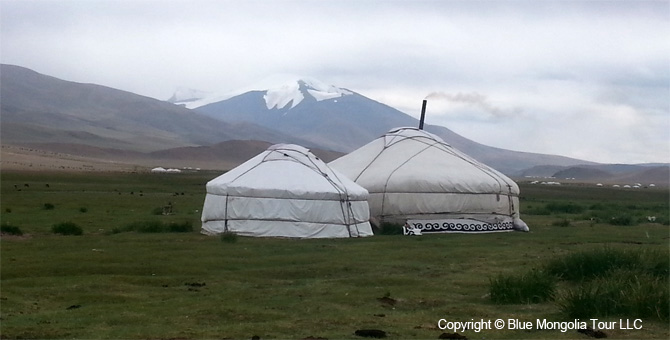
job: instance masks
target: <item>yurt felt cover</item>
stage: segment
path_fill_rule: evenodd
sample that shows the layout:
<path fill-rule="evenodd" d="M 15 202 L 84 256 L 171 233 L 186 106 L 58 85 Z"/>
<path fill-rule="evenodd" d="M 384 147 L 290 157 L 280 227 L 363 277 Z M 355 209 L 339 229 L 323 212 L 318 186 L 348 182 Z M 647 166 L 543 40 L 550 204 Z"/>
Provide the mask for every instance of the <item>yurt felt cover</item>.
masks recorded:
<path fill-rule="evenodd" d="M 246 236 L 292 237 L 299 238 L 324 238 L 370 236 L 372 232 L 369 222 L 368 192 L 345 176 L 334 171 L 330 167 L 304 147 L 290 144 L 277 144 L 237 167 L 207 183 L 206 188 L 207 192 L 202 213 L 202 232 L 206 234 L 219 234 L 227 231 Z"/>
<path fill-rule="evenodd" d="M 436 135 L 414 128 L 396 128 L 351 153 L 329 163 L 331 167 L 339 171 L 368 190 L 371 216 L 379 222 L 386 221 L 402 223 L 406 221 L 423 223 L 423 231 L 451 231 L 455 232 L 529 230 L 519 216 L 519 189 L 517 184 L 505 175 L 479 162 L 449 145 Z M 459 221 L 475 221 L 466 225 L 457 226 Z M 426 222 L 429 229 L 439 223 L 437 230 L 426 230 Z"/>

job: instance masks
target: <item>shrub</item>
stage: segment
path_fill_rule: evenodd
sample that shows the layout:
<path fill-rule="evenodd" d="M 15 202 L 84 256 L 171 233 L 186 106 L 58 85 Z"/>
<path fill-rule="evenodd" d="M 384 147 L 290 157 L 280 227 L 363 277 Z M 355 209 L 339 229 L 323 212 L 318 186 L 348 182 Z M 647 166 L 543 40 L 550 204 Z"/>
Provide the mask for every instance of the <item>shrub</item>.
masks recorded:
<path fill-rule="evenodd" d="M 11 213 L 12 211 L 12 209 L 10 208 L 6 208 L 5 211 L 7 213 Z"/>
<path fill-rule="evenodd" d="M 189 232 L 193 231 L 192 223 L 188 221 L 167 223 L 167 224 L 157 220 L 149 220 L 147 221 L 140 221 L 131 223 L 125 226 L 122 230 L 125 231 L 133 231 L 141 233 L 157 233 L 180 232 Z"/>
<path fill-rule="evenodd" d="M 89 210 L 85 207 L 81 207 L 80 209 L 79 207 L 79 211 L 82 213 L 87 213 L 88 211 Z"/>
<path fill-rule="evenodd" d="M 586 318 L 615 316 L 615 315 L 638 318 L 645 318 L 652 317 L 667 321 L 670 308 L 667 280 L 660 279 L 635 270 L 613 270 L 606 276 L 568 290 L 559 303 L 562 312 L 571 318 Z"/>
<path fill-rule="evenodd" d="M 379 233 L 382 235 L 402 235 L 403 233 L 403 225 L 399 224 L 392 223 L 386 222 L 384 222 L 380 224 L 379 229 Z"/>
<path fill-rule="evenodd" d="M 562 258 L 551 260 L 545 267 L 547 272 L 562 279 L 575 282 L 587 280 L 600 276 L 613 269 L 631 269 L 642 265 L 639 253 L 612 249 L 608 248 L 604 248 L 570 254 Z"/>
<path fill-rule="evenodd" d="M 571 225 L 570 221 L 567 219 L 561 219 L 563 220 L 559 220 L 552 222 L 552 226 L 567 227 Z"/>
<path fill-rule="evenodd" d="M 552 299 L 556 288 L 556 278 L 541 270 L 531 270 L 530 272 L 519 275 L 500 275 L 496 278 L 490 279 L 490 297 L 493 302 L 499 304 L 517 304 L 538 303 L 550 300 Z"/>
<path fill-rule="evenodd" d="M 171 223 L 167 226 L 167 230 L 170 232 L 175 232 L 173 233 L 180 232 L 191 232 L 193 231 L 193 227 L 191 222 L 187 221 L 183 221 L 183 222 L 176 223 L 176 222 Z"/>
<path fill-rule="evenodd" d="M 221 241 L 225 243 L 236 243 L 237 241 L 237 234 L 233 232 L 227 231 L 223 233 L 220 236 Z"/>
<path fill-rule="evenodd" d="M 639 318 L 655 318 L 666 321 L 670 318 L 670 287 L 667 283 L 670 269 L 670 258 L 666 252 L 658 250 L 646 251 L 630 251 L 605 248 L 570 254 L 550 261 L 544 266 L 544 270 L 533 270 L 523 275 L 502 275 L 490 280 L 490 298 L 495 303 L 534 303 L 555 299 L 561 310 L 568 318 L 579 319 L 619 316 Z M 555 282 L 557 278 L 575 282 L 562 294 L 555 293 Z"/>
<path fill-rule="evenodd" d="M 57 234 L 68 235 L 81 235 L 83 234 L 83 230 L 79 226 L 72 222 L 61 222 L 63 223 L 56 224 L 52 226 L 52 232 Z"/>
<path fill-rule="evenodd" d="M 44 203 L 43 208 L 45 210 L 51 210 L 55 209 L 55 206 L 53 204 L 49 203 Z"/>
<path fill-rule="evenodd" d="M 134 231 L 142 233 L 159 233 L 164 231 L 164 226 L 162 222 L 155 220 L 151 220 L 149 221 L 140 221 L 131 223 L 127 225 L 124 229 L 128 231 Z"/>
<path fill-rule="evenodd" d="M 4 233 L 4 234 L 20 236 L 24 234 L 23 233 L 18 226 L 10 225 L 6 223 L 3 223 L 0 227 L 0 232 Z"/>
<path fill-rule="evenodd" d="M 670 262 L 667 253 L 659 251 L 632 252 L 616 251 L 609 249 L 600 250 L 598 256 L 608 260 L 602 261 L 602 266 L 609 268 L 591 281 L 583 283 L 567 292 L 559 304 L 563 312 L 570 317 L 584 318 L 611 316 L 616 315 L 641 318 L 652 317 L 667 321 L 670 313 L 670 299 L 669 288 L 667 284 Z"/>

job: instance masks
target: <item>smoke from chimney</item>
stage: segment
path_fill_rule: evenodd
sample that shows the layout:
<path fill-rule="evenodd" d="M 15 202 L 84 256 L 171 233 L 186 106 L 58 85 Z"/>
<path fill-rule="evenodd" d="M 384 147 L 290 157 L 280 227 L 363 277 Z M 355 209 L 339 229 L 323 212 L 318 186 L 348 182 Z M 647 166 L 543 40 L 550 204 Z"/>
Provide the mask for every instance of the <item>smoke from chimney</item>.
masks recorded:
<path fill-rule="evenodd" d="M 492 104 L 485 95 L 480 94 L 476 92 L 451 94 L 442 92 L 434 92 L 427 95 L 425 99 L 442 99 L 454 102 L 463 103 L 480 109 L 498 118 L 514 115 L 520 113 L 520 109 L 506 110 L 498 107 Z"/>

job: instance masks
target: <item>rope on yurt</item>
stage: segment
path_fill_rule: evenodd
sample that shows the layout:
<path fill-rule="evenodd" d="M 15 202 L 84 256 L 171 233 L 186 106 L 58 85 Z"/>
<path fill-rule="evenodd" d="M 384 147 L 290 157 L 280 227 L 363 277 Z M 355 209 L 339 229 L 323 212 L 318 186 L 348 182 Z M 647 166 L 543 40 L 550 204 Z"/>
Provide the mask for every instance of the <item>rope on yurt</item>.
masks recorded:
<path fill-rule="evenodd" d="M 357 237 L 360 237 L 360 231 L 358 227 L 358 221 L 354 213 L 350 197 L 348 191 L 343 184 L 341 189 L 336 184 L 334 180 L 329 177 L 331 176 L 324 175 L 328 180 L 336 189 L 341 190 L 340 195 L 340 202 L 347 205 L 347 209 L 346 210 L 347 214 L 345 216 L 344 208 L 342 207 L 343 218 L 345 218 L 345 224 L 351 238 L 351 232 L 350 227 L 352 223 L 356 229 L 356 233 Z M 342 181 L 337 174 L 331 168 L 331 171 L 338 183 L 342 183 Z M 344 198 L 341 196 L 344 195 Z"/>
<path fill-rule="evenodd" d="M 347 202 L 347 206 L 351 217 L 350 218 L 353 222 L 354 228 L 356 229 L 356 233 L 357 237 L 360 237 L 360 231 L 358 227 L 358 223 L 354 213 L 351 201 L 348 198 Z"/>
<path fill-rule="evenodd" d="M 482 163 L 477 161 L 468 155 L 452 147 L 446 143 L 437 143 L 444 147 L 441 150 L 454 156 L 472 165 L 479 170 L 497 182 L 499 189 L 497 195 L 504 194 L 508 199 L 509 216 L 512 216 L 514 212 L 512 185 L 500 175 L 497 171 Z M 504 187 L 507 187 L 507 193 L 504 192 Z M 422 143 L 426 142 L 421 141 Z"/>
<path fill-rule="evenodd" d="M 225 207 L 224 211 L 225 209 L 224 216 L 225 214 L 224 221 L 224 232 L 228 232 L 228 202 L 229 196 L 230 195 L 226 194 Z"/>
<path fill-rule="evenodd" d="M 500 190 L 502 194 L 503 186 L 501 182 L 505 183 L 505 186 L 509 186 L 509 183 L 503 179 L 491 168 L 486 165 L 479 162 L 468 155 L 456 149 L 444 141 L 438 141 L 426 135 L 422 135 L 418 136 L 405 137 L 404 139 L 411 139 L 421 143 L 435 147 L 441 146 L 440 150 L 463 160 L 472 165 L 492 178 L 498 183 Z M 393 145 L 401 141 L 401 140 L 393 142 Z M 430 143 L 426 141 L 426 139 L 430 141 Z"/>
<path fill-rule="evenodd" d="M 514 203 L 511 186 L 512 185 L 508 184 L 508 194 L 509 192 L 508 199 L 509 211 L 510 217 L 514 215 L 514 209 L 515 211 Z"/>
<path fill-rule="evenodd" d="M 401 142 L 406 139 L 414 139 L 414 137 L 410 137 L 395 135 L 395 134 L 404 128 L 401 128 L 390 131 L 379 138 L 384 138 L 384 145 L 374 158 L 369 162 L 353 180 L 355 183 L 362 175 L 385 151 L 396 144 Z M 390 140 L 386 141 L 388 137 Z"/>
<path fill-rule="evenodd" d="M 398 170 L 406 164 L 412 159 L 427 150 L 435 144 L 439 144 L 439 142 L 435 140 L 435 143 L 431 144 L 425 143 L 427 146 L 423 149 L 417 152 L 399 165 L 389 174 L 384 185 L 384 189 L 382 197 L 382 203 L 381 205 L 382 219 L 384 215 L 384 207 L 387 189 L 390 179 L 397 170 Z"/>
<path fill-rule="evenodd" d="M 306 166 L 324 177 L 338 193 L 340 201 L 340 206 L 344 224 L 347 230 L 349 237 L 352 237 L 350 226 L 353 224 L 356 229 L 357 237 L 361 234 L 358 228 L 358 224 L 349 198 L 349 194 L 346 188 L 342 183 L 341 179 L 326 165 L 327 170 L 325 171 L 319 167 L 319 166 L 308 154 L 300 153 L 306 157 L 312 165 L 311 167 L 295 157 L 284 153 L 284 155 Z M 328 172 L 332 173 L 335 179 L 332 179 Z M 342 206 L 346 204 L 346 208 Z M 351 223 L 352 219 L 353 223 Z"/>
<path fill-rule="evenodd" d="M 410 159 L 430 148 L 435 147 L 470 164 L 488 176 L 495 180 L 499 188 L 498 195 L 503 194 L 507 196 L 508 200 L 509 214 L 513 215 L 514 209 L 512 185 L 500 175 L 497 171 L 482 163 L 477 161 L 468 155 L 454 148 L 446 142 L 436 140 L 428 135 L 408 136 L 393 135 L 401 130 L 398 129 L 384 135 L 385 141 L 385 145 L 378 155 L 368 164 L 357 178 L 384 152 L 390 147 L 403 141 L 409 139 L 425 144 L 427 147 L 421 150 L 414 155 Z M 394 172 L 407 163 L 408 160 L 397 167 L 391 174 L 387 180 L 384 187 L 384 193 L 386 192 L 387 186 L 390 179 Z M 384 206 L 386 195 L 382 195 L 382 218 L 383 216 Z M 504 192 L 504 187 L 507 187 L 507 193 Z M 386 141 L 387 136 L 390 140 Z"/>
<path fill-rule="evenodd" d="M 289 151 L 298 152 L 304 155 L 309 159 L 307 155 L 297 150 L 291 149 L 285 148 L 287 149 L 278 148 L 270 150 L 265 151 L 269 151 L 258 164 L 254 165 L 230 181 L 231 183 L 243 176 L 260 165 L 265 162 L 276 161 L 281 161 L 280 159 L 274 160 L 270 160 L 267 158 L 275 152 L 282 154 L 287 157 L 314 170 L 313 168 L 308 165 L 304 163 L 294 156 L 290 155 L 283 151 Z M 313 167 L 317 167 L 310 158 L 310 162 L 315 166 Z"/>

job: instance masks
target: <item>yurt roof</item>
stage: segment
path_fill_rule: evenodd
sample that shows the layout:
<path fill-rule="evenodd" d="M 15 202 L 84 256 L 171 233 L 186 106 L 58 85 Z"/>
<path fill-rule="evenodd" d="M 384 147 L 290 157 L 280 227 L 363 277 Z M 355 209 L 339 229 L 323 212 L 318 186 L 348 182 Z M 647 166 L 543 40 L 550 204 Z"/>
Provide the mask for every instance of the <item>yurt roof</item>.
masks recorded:
<path fill-rule="evenodd" d="M 301 198 L 338 200 L 348 196 L 353 199 L 366 198 L 368 194 L 366 190 L 343 175 L 332 169 L 307 149 L 301 146 L 292 144 L 276 144 L 244 163 L 207 183 L 207 192 L 211 194 L 254 197 Z"/>
<path fill-rule="evenodd" d="M 452 147 L 438 136 L 416 128 L 396 128 L 351 153 L 328 164 L 367 189 L 370 193 L 381 192 L 398 192 L 417 193 L 448 192 L 487 193 L 497 192 L 518 193 L 518 186 L 506 176 Z"/>

